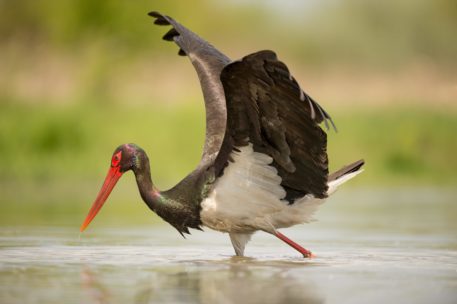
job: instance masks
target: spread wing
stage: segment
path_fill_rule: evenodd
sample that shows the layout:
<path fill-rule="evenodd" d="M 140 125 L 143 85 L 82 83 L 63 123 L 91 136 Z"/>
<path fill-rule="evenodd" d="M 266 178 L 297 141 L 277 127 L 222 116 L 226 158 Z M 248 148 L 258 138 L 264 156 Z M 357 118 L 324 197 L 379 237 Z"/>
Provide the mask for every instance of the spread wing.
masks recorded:
<path fill-rule="evenodd" d="M 251 143 L 255 151 L 266 154 L 273 158 L 273 165 L 282 179 L 281 186 L 287 191 L 286 199 L 292 202 L 296 198 L 309 194 L 322 199 L 327 196 L 328 162 L 326 150 L 327 141 L 326 134 L 318 124 L 324 122 L 328 129 L 330 123 L 335 127 L 330 117 L 324 109 L 301 89 L 295 80 L 290 74 L 285 64 L 278 60 L 275 53 L 271 51 L 260 51 L 228 65 L 222 70 L 221 79 L 227 101 L 227 131 L 224 141 L 223 149 L 217 161 L 222 169 L 226 165 L 231 151 Z"/>
<path fill-rule="evenodd" d="M 205 102 L 206 116 L 206 137 L 203 151 L 202 160 L 199 167 L 205 167 L 214 162 L 221 147 L 226 129 L 226 103 L 223 88 L 220 79 L 221 70 L 230 62 L 230 59 L 197 35 L 180 24 L 172 18 L 161 14 L 157 12 L 150 12 L 149 15 L 155 18 L 155 25 L 173 26 L 162 38 L 167 41 L 174 41 L 180 48 L 178 54 L 189 57 L 198 75 L 203 93 Z"/>
<path fill-rule="evenodd" d="M 208 186 L 215 179 L 214 163 L 220 151 L 226 131 L 227 116 L 225 95 L 220 78 L 221 71 L 231 60 L 207 42 L 168 16 L 163 15 L 157 12 L 152 12 L 148 14 L 155 19 L 154 24 L 172 27 L 163 37 L 164 41 L 174 41 L 180 48 L 178 54 L 182 56 L 188 56 L 192 63 L 198 75 L 203 93 L 206 112 L 206 135 L 202 157 L 198 167 L 172 188 L 161 193 L 171 199 L 180 202 L 188 211 L 187 219 L 173 225 L 182 235 L 189 232 L 188 228 L 200 229 L 201 222 L 199 214 L 200 210 L 200 202 L 206 194 Z"/>

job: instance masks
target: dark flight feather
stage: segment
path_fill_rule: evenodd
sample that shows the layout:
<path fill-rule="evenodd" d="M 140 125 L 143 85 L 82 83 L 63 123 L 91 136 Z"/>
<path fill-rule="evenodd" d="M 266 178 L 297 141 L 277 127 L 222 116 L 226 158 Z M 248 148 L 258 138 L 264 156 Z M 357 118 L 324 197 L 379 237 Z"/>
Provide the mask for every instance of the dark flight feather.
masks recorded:
<path fill-rule="evenodd" d="M 225 148 L 230 149 L 234 147 L 244 146 L 251 142 L 255 151 L 270 155 L 274 160 L 272 164 L 277 170 L 282 179 L 282 185 L 287 193 L 287 197 L 290 201 L 308 194 L 324 199 L 327 195 L 328 163 L 326 149 L 326 134 L 318 124 L 331 119 L 327 112 L 302 90 L 291 75 L 285 64 L 278 60 L 275 53 L 271 51 L 262 51 L 246 56 L 240 61 L 234 62 L 224 68 L 221 75 L 227 101 L 228 123 Z"/>

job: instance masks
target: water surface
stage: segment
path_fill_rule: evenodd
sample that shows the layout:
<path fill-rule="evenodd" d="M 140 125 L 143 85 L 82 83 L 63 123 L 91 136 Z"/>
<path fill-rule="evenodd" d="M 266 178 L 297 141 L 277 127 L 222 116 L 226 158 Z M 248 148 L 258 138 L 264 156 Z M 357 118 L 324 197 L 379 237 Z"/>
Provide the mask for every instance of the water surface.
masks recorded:
<path fill-rule="evenodd" d="M 185 240 L 172 228 L 167 226 L 131 227 L 90 227 L 88 233 L 80 236 L 78 227 L 40 226 L 2 227 L 0 234 L 0 303 L 386 303 L 457 303 L 457 227 L 454 191 L 423 190 L 412 192 L 365 190 L 343 193 L 323 207 L 318 214 L 319 222 L 281 231 L 318 255 L 313 259 L 303 259 L 294 251 L 273 237 L 264 233 L 257 233 L 248 245 L 245 258 L 234 257 L 227 235 L 211 231 L 195 232 Z"/>

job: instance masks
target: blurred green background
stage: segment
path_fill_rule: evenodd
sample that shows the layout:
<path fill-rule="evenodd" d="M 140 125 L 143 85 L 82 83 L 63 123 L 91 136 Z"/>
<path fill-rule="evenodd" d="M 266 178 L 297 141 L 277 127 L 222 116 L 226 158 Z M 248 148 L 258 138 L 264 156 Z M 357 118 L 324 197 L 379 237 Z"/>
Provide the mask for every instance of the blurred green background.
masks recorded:
<path fill-rule="evenodd" d="M 195 167 L 199 160 L 204 138 L 204 108 L 198 80 L 188 59 L 177 56 L 177 46 L 160 40 L 166 28 L 154 26 L 147 12 L 157 10 L 173 17 L 209 41 L 233 59 L 261 49 L 273 49 L 288 66 L 303 88 L 331 113 L 340 133 L 329 132 L 329 157 L 332 170 L 362 157 L 367 161 L 366 171 L 347 187 L 370 187 L 453 188 L 457 183 L 457 162 L 454 157 L 457 150 L 457 41 L 457 2 L 452 0 L 386 0 L 266 1 L 216 0 L 194 1 L 190 4 L 180 1 L 164 1 L 22 0 L 18 1 L 0 0 L 0 219 L 3 225 L 53 224 L 79 226 L 97 193 L 107 170 L 112 152 L 120 143 L 133 142 L 144 148 L 150 156 L 153 178 L 160 188 L 170 188 Z M 139 224 L 153 223 L 157 220 L 140 201 L 133 177 L 127 176 L 121 181 L 111 196 L 109 205 L 95 222 L 113 224 L 132 222 Z"/>

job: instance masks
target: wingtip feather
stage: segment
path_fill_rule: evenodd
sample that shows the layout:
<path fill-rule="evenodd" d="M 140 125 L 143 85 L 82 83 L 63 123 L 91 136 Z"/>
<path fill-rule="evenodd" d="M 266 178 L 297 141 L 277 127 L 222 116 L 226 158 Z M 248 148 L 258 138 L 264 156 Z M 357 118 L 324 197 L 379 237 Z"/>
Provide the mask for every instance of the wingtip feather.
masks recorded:
<path fill-rule="evenodd" d="M 170 25 L 170 23 L 165 15 L 162 14 L 156 11 L 152 11 L 148 13 L 148 15 L 156 19 L 154 22 L 154 24 L 159 25 Z"/>
<path fill-rule="evenodd" d="M 150 16 L 156 18 L 162 17 L 162 13 L 161 15 L 160 13 L 156 11 L 152 11 L 147 14 Z"/>
<path fill-rule="evenodd" d="M 173 26 L 162 38 L 164 40 L 169 41 L 173 41 L 174 39 L 174 37 L 179 36 L 179 34 Z"/>

